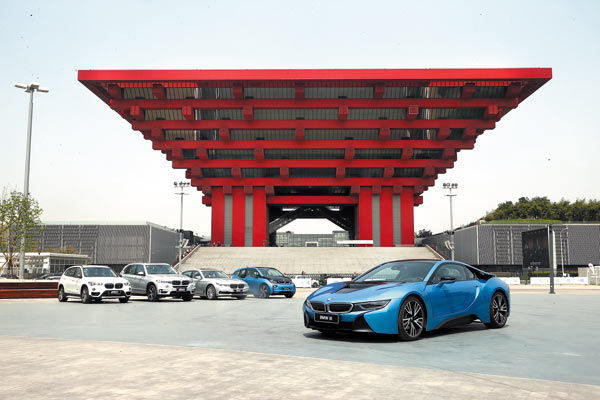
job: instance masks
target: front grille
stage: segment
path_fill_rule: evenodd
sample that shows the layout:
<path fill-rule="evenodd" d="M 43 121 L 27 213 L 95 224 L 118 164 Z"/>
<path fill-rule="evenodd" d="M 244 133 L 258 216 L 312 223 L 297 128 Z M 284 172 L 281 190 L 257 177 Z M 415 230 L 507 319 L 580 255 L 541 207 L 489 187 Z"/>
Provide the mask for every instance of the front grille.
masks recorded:
<path fill-rule="evenodd" d="M 330 303 L 328 306 L 329 311 L 335 313 L 344 313 L 349 312 L 352 308 L 352 304 L 350 303 Z"/>
<path fill-rule="evenodd" d="M 232 289 L 243 288 L 243 285 L 241 284 L 230 284 L 230 288 Z"/>
<path fill-rule="evenodd" d="M 320 302 L 311 302 L 311 307 L 312 305 L 313 310 L 318 311 L 325 311 L 325 307 L 324 303 Z"/>
<path fill-rule="evenodd" d="M 114 284 L 112 283 L 107 283 L 103 286 L 105 286 L 105 288 L 110 289 L 114 288 Z"/>
<path fill-rule="evenodd" d="M 120 289 L 124 286 L 123 285 L 122 283 L 117 283 L 116 285 L 115 283 L 115 288 Z"/>
<path fill-rule="evenodd" d="M 188 280 L 183 280 L 182 283 L 182 285 L 186 285 L 185 286 L 189 285 L 190 281 Z"/>
<path fill-rule="evenodd" d="M 172 285 L 176 286 L 177 285 L 181 285 L 181 281 L 179 280 L 174 280 L 173 282 L 172 280 Z"/>

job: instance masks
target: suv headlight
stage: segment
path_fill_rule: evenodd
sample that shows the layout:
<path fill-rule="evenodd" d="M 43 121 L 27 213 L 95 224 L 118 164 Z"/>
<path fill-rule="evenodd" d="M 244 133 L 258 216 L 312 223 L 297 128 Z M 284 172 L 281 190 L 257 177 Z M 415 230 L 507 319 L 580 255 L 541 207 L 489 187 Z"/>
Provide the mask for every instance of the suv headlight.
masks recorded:
<path fill-rule="evenodd" d="M 389 304 L 390 300 L 381 300 L 377 301 L 372 301 L 357 303 L 353 303 L 353 310 L 351 311 L 371 311 L 383 308 Z"/>
<path fill-rule="evenodd" d="M 157 283 L 166 284 L 171 284 L 171 281 L 166 280 L 162 280 L 158 279 L 156 281 Z"/>
<path fill-rule="evenodd" d="M 103 284 L 104 283 L 91 281 L 89 283 L 90 286 L 102 286 Z"/>

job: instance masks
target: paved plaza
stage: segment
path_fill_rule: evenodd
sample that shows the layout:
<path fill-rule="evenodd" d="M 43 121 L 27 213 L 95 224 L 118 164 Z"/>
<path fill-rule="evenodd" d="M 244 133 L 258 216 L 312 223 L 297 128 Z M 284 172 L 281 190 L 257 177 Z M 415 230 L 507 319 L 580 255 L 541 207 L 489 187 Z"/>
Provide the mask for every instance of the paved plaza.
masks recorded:
<path fill-rule="evenodd" d="M 568 290 L 557 288 L 557 295 L 548 295 L 545 290 L 512 290 L 512 315 L 506 328 L 488 331 L 481 323 L 429 333 L 421 341 L 405 343 L 390 337 L 361 334 L 346 334 L 331 338 L 303 327 L 300 307 L 309 290 L 302 290 L 292 299 L 281 298 L 182 302 L 168 299 L 154 305 L 141 299 L 125 304 L 114 302 L 84 305 L 72 299 L 64 305 L 53 299 L 0 301 L 0 342 L 4 361 L 0 366 L 2 393 L 8 398 L 40 399 L 93 397 L 164 398 L 405 398 L 472 398 L 480 395 L 486 398 L 541 398 L 600 399 L 600 376 L 598 362 L 600 347 L 597 337 L 600 327 L 600 290 Z"/>

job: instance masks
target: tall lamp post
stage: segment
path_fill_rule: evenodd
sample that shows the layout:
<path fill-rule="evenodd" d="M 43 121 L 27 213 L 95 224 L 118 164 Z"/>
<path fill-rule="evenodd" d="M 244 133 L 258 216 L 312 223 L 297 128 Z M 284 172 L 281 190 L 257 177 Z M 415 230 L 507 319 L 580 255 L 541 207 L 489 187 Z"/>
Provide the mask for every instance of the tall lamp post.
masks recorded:
<path fill-rule="evenodd" d="M 181 273 L 181 260 L 182 256 L 183 238 L 183 231 L 182 227 L 183 219 L 183 196 L 188 194 L 184 193 L 183 189 L 190 186 L 190 183 L 181 181 L 182 182 L 174 182 L 174 187 L 176 188 L 180 187 L 181 191 L 175 194 L 180 196 L 180 225 L 179 229 L 180 235 L 179 235 L 178 258 L 178 272 Z"/>
<path fill-rule="evenodd" d="M 453 224 L 453 213 L 452 198 L 457 195 L 452 193 L 452 190 L 458 188 L 458 183 L 443 183 L 443 189 L 448 189 L 449 193 L 444 196 L 449 197 L 450 209 L 450 228 L 451 241 L 450 245 L 451 253 L 451 259 L 454 260 L 455 256 L 454 251 L 455 253 L 454 233 Z"/>
<path fill-rule="evenodd" d="M 49 89 L 45 87 L 41 87 L 38 82 L 32 82 L 28 85 L 18 82 L 13 85 L 20 89 L 24 89 L 25 92 L 30 94 L 29 108 L 28 117 L 27 138 L 26 150 L 25 171 L 24 184 L 23 193 L 25 197 L 29 197 L 29 185 L 30 163 L 31 142 L 32 130 L 33 106 L 33 96 L 35 91 L 44 93 L 48 93 Z M 24 236 L 21 242 L 19 267 L 20 277 L 23 280 L 25 265 L 25 251 L 26 249 Z"/>

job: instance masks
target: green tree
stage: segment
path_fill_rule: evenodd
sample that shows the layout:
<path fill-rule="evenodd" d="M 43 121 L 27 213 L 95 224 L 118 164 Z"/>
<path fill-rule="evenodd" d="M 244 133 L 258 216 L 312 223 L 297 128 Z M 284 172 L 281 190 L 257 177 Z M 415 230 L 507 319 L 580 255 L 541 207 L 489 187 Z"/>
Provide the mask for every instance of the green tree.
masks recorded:
<path fill-rule="evenodd" d="M 416 233 L 416 237 L 419 238 L 423 238 L 432 236 L 432 231 L 430 230 L 425 229 L 421 229 Z"/>
<path fill-rule="evenodd" d="M 0 269 L 6 268 L 7 272 L 10 274 L 14 265 L 15 254 L 20 252 L 22 240 L 25 240 L 26 246 L 25 251 L 35 247 L 31 239 L 36 235 L 40 225 L 40 218 L 42 211 L 36 200 L 29 196 L 25 196 L 21 193 L 14 190 L 10 192 L 5 188 L 0 199 L 0 251 L 4 256 L 4 263 Z"/>

